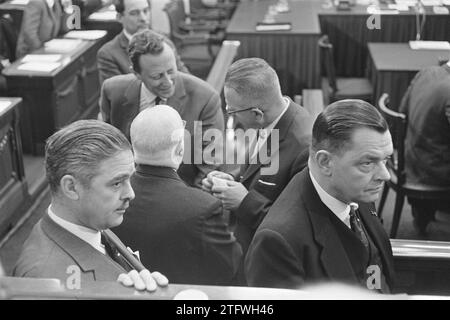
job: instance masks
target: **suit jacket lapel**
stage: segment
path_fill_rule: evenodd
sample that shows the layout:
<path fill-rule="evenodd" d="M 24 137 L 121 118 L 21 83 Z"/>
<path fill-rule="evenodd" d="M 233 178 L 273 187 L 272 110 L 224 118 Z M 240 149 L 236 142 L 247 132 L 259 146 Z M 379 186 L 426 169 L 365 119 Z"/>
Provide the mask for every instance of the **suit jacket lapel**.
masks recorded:
<path fill-rule="evenodd" d="M 50 238 L 76 262 L 83 272 L 93 271 L 95 280 L 116 280 L 109 277 L 111 273 L 121 273 L 126 271 L 123 268 L 109 257 L 103 254 L 84 241 L 57 224 L 46 214 L 43 218 L 41 223 L 42 229 L 46 234 Z"/>
<path fill-rule="evenodd" d="M 260 168 L 260 167 L 265 165 L 269 165 L 273 157 L 278 155 L 279 150 L 280 146 L 289 130 L 289 128 L 296 115 L 298 111 L 292 101 L 290 101 L 288 108 L 273 129 L 277 129 L 279 133 L 279 141 L 274 145 L 267 142 L 271 141 L 271 135 L 269 135 L 263 146 L 262 145 L 261 150 L 266 150 L 267 154 L 271 156 L 266 158 L 261 162 L 259 161 L 255 164 L 250 164 L 243 167 L 243 172 L 241 172 L 241 182 L 243 183 L 253 176 Z"/>
<path fill-rule="evenodd" d="M 133 120 L 139 112 L 140 106 L 140 92 L 142 82 L 138 78 L 134 78 L 129 85 L 125 91 L 124 95 L 125 99 L 123 107 L 117 109 L 123 111 L 123 115 L 118 118 L 124 119 L 123 123 L 128 124 L 125 132 L 126 136 L 129 136 L 130 125 Z"/>
<path fill-rule="evenodd" d="M 168 97 L 167 104 L 177 110 L 179 114 L 183 117 L 183 113 L 186 106 L 185 105 L 184 101 L 183 101 L 186 95 L 186 93 L 183 80 L 183 74 L 179 71 L 175 80 L 175 90 L 174 95 L 169 98 Z"/>
<path fill-rule="evenodd" d="M 328 276 L 332 279 L 347 279 L 356 282 L 358 281 L 353 271 L 353 267 L 343 246 L 340 238 L 337 233 L 336 229 L 332 224 L 329 216 L 333 214 L 326 205 L 322 202 L 313 185 L 309 175 L 309 170 L 302 170 L 303 179 L 302 196 L 303 200 L 306 205 L 311 222 L 315 239 L 322 248 L 320 256 L 322 264 Z"/>
<path fill-rule="evenodd" d="M 121 48 L 125 49 L 125 51 L 127 51 L 129 43 L 129 42 L 123 31 L 119 34 L 118 41 Z"/>

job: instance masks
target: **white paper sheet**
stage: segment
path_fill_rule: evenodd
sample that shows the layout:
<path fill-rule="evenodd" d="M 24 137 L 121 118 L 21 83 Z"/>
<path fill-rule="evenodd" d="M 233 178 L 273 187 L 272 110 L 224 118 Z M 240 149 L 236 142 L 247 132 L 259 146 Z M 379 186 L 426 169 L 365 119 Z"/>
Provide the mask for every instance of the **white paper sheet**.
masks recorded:
<path fill-rule="evenodd" d="M 76 49 L 82 42 L 82 40 L 78 39 L 53 39 L 51 40 L 46 42 L 45 45 L 45 51 L 48 52 L 58 52 L 65 53 L 70 52 Z"/>
<path fill-rule="evenodd" d="M 0 114 L 5 110 L 11 105 L 11 101 L 4 100 L 0 100 Z"/>
<path fill-rule="evenodd" d="M 449 14 L 449 9 L 443 6 L 434 6 L 433 8 L 433 12 L 436 14 Z"/>
<path fill-rule="evenodd" d="M 103 11 L 101 12 L 95 12 L 91 14 L 88 18 L 90 20 L 99 20 L 112 21 L 116 20 L 117 13 L 115 12 L 117 11 Z"/>
<path fill-rule="evenodd" d="M 22 62 L 56 62 L 60 60 L 62 56 L 63 55 L 57 54 L 29 54 L 22 58 Z"/>
<path fill-rule="evenodd" d="M 424 49 L 427 50 L 450 50 L 450 43 L 447 41 L 409 41 L 410 48 L 414 50 Z"/>
<path fill-rule="evenodd" d="M 16 69 L 21 70 L 32 71 L 45 72 L 49 72 L 57 68 L 62 64 L 58 63 L 52 63 L 54 62 L 48 63 L 32 62 L 29 62 L 22 64 Z"/>
<path fill-rule="evenodd" d="M 27 5 L 29 1 L 30 0 L 13 0 L 9 2 L 9 4 L 18 5 Z"/>
<path fill-rule="evenodd" d="M 103 37 L 107 34 L 107 31 L 103 30 L 75 30 L 69 32 L 64 35 L 64 38 L 80 39 L 87 40 L 94 40 L 99 39 Z"/>

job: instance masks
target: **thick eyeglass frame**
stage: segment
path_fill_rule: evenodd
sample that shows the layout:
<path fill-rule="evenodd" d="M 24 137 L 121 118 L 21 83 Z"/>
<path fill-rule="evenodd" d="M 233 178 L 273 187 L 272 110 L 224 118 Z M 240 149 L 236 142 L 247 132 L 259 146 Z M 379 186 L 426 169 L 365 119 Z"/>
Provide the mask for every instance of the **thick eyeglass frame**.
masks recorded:
<path fill-rule="evenodd" d="M 256 107 L 250 107 L 245 109 L 239 110 L 228 111 L 228 106 L 226 106 L 226 113 L 229 115 L 237 113 L 251 110 L 255 110 L 259 108 Z"/>

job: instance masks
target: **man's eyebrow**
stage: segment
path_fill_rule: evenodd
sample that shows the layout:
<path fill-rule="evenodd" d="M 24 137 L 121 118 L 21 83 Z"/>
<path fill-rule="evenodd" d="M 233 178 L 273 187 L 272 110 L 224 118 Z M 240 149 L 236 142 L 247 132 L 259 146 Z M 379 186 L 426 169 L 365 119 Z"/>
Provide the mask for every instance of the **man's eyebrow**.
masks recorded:
<path fill-rule="evenodd" d="M 126 173 L 122 174 L 112 177 L 110 180 L 111 181 L 125 180 L 129 178 L 132 174 L 124 174 Z"/>

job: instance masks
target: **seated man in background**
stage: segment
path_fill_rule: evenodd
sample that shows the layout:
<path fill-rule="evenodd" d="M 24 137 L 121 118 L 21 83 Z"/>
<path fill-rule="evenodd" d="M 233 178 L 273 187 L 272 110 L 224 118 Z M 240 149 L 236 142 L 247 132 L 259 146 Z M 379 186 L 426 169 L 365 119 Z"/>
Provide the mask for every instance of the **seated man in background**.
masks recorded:
<path fill-rule="evenodd" d="M 130 143 L 120 131 L 108 124 L 95 120 L 80 120 L 65 127 L 51 136 L 47 142 L 45 152 L 46 175 L 50 186 L 52 198 L 51 203 L 46 214 L 34 227 L 24 245 L 21 254 L 13 271 L 13 276 L 41 278 L 58 278 L 64 284 L 73 273 L 80 274 L 80 286 L 89 281 L 113 281 L 117 279 L 125 285 L 134 284 L 137 289 L 155 290 L 157 285 L 167 285 L 168 281 L 164 276 L 157 272 L 150 273 L 147 269 L 141 271 L 131 270 L 131 262 L 116 252 L 119 246 L 123 247 L 123 243 L 114 242 L 105 230 L 117 226 L 122 222 L 125 212 L 134 196 L 130 183 L 130 178 L 134 171 L 134 159 Z"/>
<path fill-rule="evenodd" d="M 223 202 L 224 208 L 232 211 L 236 218 L 236 227 L 235 234 L 245 254 L 256 230 L 272 204 L 293 176 L 307 165 L 308 154 L 311 132 L 312 120 L 306 110 L 282 94 L 277 73 L 264 60 L 257 58 L 249 58 L 236 61 L 230 67 L 226 75 L 224 91 L 228 114 L 233 114 L 236 120 L 247 131 L 254 129 L 260 132 L 259 138 L 253 136 L 254 142 L 250 144 L 245 161 L 241 166 L 240 175 L 236 179 L 228 174 L 216 171 L 210 173 L 207 178 L 203 180 L 203 189 L 210 192 Z M 267 145 L 269 160 L 261 161 L 263 146 Z M 217 185 L 213 183 L 214 178 L 227 180 L 225 184 Z M 274 173 L 263 171 L 269 167 L 278 165 Z M 273 131 L 277 131 L 276 141 L 272 141 L 271 135 Z"/>
<path fill-rule="evenodd" d="M 193 142 L 196 134 L 200 140 L 205 131 L 212 128 L 224 132 L 224 121 L 219 94 L 210 85 L 195 76 L 177 71 L 174 52 L 161 35 L 151 30 L 146 30 L 135 34 L 130 43 L 129 52 L 134 71 L 134 74 L 116 76 L 105 81 L 102 87 L 100 101 L 101 111 L 103 120 L 117 127 L 128 137 L 131 123 L 138 113 L 145 109 L 157 105 L 161 102 L 174 108 L 186 122 L 186 128 L 191 136 L 190 143 L 191 147 L 187 149 L 188 155 L 186 161 L 180 166 L 179 173 L 182 179 L 190 185 L 199 186 L 207 173 L 217 168 L 216 164 L 206 164 L 203 160 L 203 151 L 209 144 L 207 140 L 199 144 Z"/>
<path fill-rule="evenodd" d="M 259 227 L 249 248 L 245 263 L 245 273 L 249 285 L 266 287 L 297 288 L 307 284 L 329 281 L 360 285 L 366 288 L 379 290 L 386 293 L 390 292 L 394 275 L 392 249 L 389 240 L 374 210 L 373 202 L 377 200 L 384 183 L 390 176 L 385 163 L 393 152 L 391 136 L 386 122 L 376 108 L 363 100 L 341 100 L 330 105 L 319 115 L 314 124 L 308 167 L 294 177 L 281 194 Z"/>
<path fill-rule="evenodd" d="M 60 34 L 68 31 L 67 20 L 68 16 L 73 13 L 73 9 L 71 0 L 30 0 L 25 9 L 23 16 L 22 23 L 17 42 L 16 53 L 16 60 L 27 54 L 43 46 L 45 42 L 50 40 L 56 37 Z"/>
<path fill-rule="evenodd" d="M 128 53 L 128 47 L 132 36 L 138 32 L 150 28 L 151 24 L 150 18 L 151 14 L 151 6 L 149 0 L 115 0 L 115 6 L 117 13 L 117 20 L 123 25 L 123 30 L 113 39 L 102 46 L 97 53 L 97 61 L 99 73 L 100 85 L 107 79 L 117 75 L 132 73 L 133 71 Z M 165 40 L 175 52 L 176 61 L 178 70 L 184 72 L 189 72 L 181 60 L 176 52 L 175 46 L 170 39 L 165 38 Z"/>
<path fill-rule="evenodd" d="M 183 158 L 184 146 L 184 124 L 177 111 L 166 105 L 158 105 L 152 108 L 142 111 L 134 120 L 131 126 L 130 132 L 137 168 L 130 181 L 137 197 L 131 202 L 124 222 L 114 230 L 125 242 L 139 252 L 143 263 L 164 273 L 174 283 L 217 285 L 231 285 L 242 256 L 241 248 L 234 237 L 228 229 L 227 222 L 223 214 L 221 202 L 201 190 L 187 186 L 180 178 L 176 172 Z"/>
<path fill-rule="evenodd" d="M 422 70 L 415 76 L 402 100 L 399 110 L 407 115 L 408 123 L 405 144 L 405 169 L 407 182 L 450 187 L 450 61 L 442 66 L 433 66 Z M 450 213 L 450 199 L 443 201 L 429 201 L 409 198 L 415 220 L 420 232 L 424 234 L 427 224 L 434 219 L 435 210 L 441 210 Z"/>

